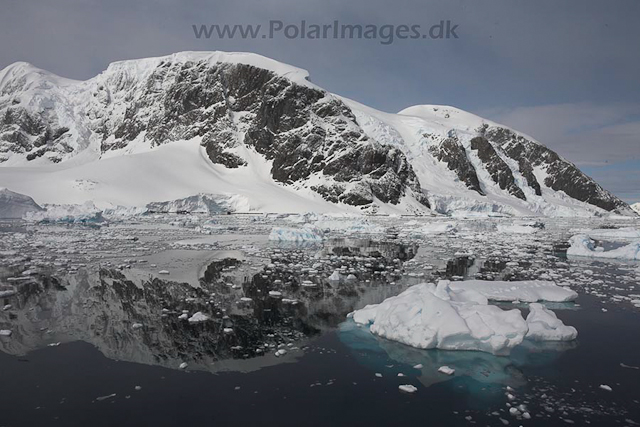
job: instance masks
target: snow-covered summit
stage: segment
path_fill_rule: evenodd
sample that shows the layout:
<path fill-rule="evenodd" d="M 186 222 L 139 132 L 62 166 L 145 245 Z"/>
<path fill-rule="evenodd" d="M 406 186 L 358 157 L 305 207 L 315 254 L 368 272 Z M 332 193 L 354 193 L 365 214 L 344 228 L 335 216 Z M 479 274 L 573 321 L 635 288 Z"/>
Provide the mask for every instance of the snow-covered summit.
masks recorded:
<path fill-rule="evenodd" d="M 183 51 L 164 56 L 117 61 L 110 63 L 107 68 L 100 76 L 116 75 L 126 72 L 130 77 L 142 80 L 156 70 L 160 65 L 193 63 L 206 63 L 210 65 L 221 64 L 243 64 L 270 71 L 279 76 L 284 77 L 300 85 L 311 85 L 308 80 L 309 74 L 307 70 L 286 64 L 258 54 L 246 52 L 204 51 Z"/>

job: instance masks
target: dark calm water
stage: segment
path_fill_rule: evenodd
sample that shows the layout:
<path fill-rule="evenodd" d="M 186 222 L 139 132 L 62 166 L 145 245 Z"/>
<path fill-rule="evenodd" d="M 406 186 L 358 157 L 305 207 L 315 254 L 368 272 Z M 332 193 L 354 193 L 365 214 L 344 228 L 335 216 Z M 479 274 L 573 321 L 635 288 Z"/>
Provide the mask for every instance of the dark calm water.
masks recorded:
<path fill-rule="evenodd" d="M 0 338 L 5 352 L 0 352 L 0 426 L 167 426 L 192 425 L 369 426 L 421 425 L 428 426 L 487 425 L 634 425 L 640 421 L 640 313 L 626 307 L 610 306 L 605 313 L 596 297 L 581 294 L 577 304 L 555 306 L 558 317 L 579 330 L 579 339 L 573 343 L 523 344 L 507 358 L 478 352 L 419 350 L 377 338 L 345 319 L 345 314 L 367 302 L 378 302 L 412 283 L 393 271 L 415 256 L 417 247 L 389 243 L 335 242 L 326 246 L 326 254 L 338 256 L 346 271 L 361 269 L 362 282 L 327 286 L 301 286 L 303 279 L 313 284 L 317 279 L 295 266 L 311 266 L 317 261 L 307 251 L 294 249 L 273 252 L 270 260 L 281 264 L 250 274 L 239 263 L 225 259 L 213 261 L 204 271 L 199 290 L 184 293 L 183 288 L 157 278 L 137 287 L 129 276 L 117 271 L 100 271 L 92 275 L 79 272 L 62 281 L 43 279 L 10 300 L 17 310 L 13 320 L 19 325 L 12 338 Z M 489 261 L 480 266 L 460 257 L 448 261 L 436 275 L 499 274 L 506 263 Z M 184 307 L 207 312 L 214 319 L 203 325 L 189 325 L 175 319 Z M 509 406 L 525 405 L 532 419 L 517 418 L 509 414 Z M 296 304 L 267 294 L 276 282 Z M 398 391 L 400 384 L 412 384 L 419 389 L 411 395 Z M 436 371 L 443 364 L 457 369 L 453 377 Z M 253 299 L 246 306 L 238 303 L 238 291 Z M 264 357 L 255 349 L 265 343 L 273 345 Z M 278 344 L 289 352 L 278 359 L 273 354 Z M 190 362 L 187 370 L 176 369 L 181 359 Z M 144 325 L 138 330 L 131 326 L 135 320 Z M 612 387 L 611 392 L 599 388 L 602 383 Z M 222 328 L 234 329 L 233 334 L 222 333 Z"/>

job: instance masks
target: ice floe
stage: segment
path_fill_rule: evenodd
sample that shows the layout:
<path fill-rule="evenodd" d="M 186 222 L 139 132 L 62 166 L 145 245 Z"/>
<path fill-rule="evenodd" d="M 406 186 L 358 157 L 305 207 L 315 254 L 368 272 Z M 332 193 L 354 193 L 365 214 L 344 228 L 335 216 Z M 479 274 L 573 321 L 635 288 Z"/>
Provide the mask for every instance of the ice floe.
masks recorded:
<path fill-rule="evenodd" d="M 616 249 L 606 250 L 602 247 L 597 247 L 594 241 L 589 235 L 583 234 L 571 236 L 569 241 L 570 246 L 567 250 L 567 256 L 614 259 L 625 260 L 640 260 L 640 240 L 628 244 L 617 248 Z"/>
<path fill-rule="evenodd" d="M 485 296 L 487 299 L 495 301 L 511 301 L 534 302 L 540 301 L 557 302 L 566 302 L 575 300 L 578 296 L 576 292 L 568 288 L 559 286 L 550 281 L 535 280 L 521 281 L 497 281 L 475 280 L 466 280 L 468 281 L 454 282 L 450 284 L 452 290 L 474 290 Z"/>

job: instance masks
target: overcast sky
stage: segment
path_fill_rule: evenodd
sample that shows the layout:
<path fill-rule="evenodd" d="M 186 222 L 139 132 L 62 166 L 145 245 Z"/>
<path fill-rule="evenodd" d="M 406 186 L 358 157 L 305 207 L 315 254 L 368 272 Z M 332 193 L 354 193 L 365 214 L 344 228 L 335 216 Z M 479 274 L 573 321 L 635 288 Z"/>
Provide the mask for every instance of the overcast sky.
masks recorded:
<path fill-rule="evenodd" d="M 312 81 L 326 89 L 391 113 L 423 103 L 452 105 L 514 127 L 534 137 L 572 161 L 614 193 L 631 202 L 640 201 L 640 24 L 640 1 L 562 0 L 440 0 L 383 1 L 379 0 L 135 0 L 0 0 L 0 69 L 20 59 L 68 78 L 87 79 L 102 71 L 111 61 L 168 54 L 183 50 L 252 51 L 309 70 Z M 191 24 L 260 24 L 268 27 L 270 19 L 299 24 L 303 19 L 310 23 L 327 24 L 336 19 L 345 24 L 419 24 L 426 27 L 447 19 L 457 25 L 458 40 L 398 40 L 386 46 L 372 40 L 246 39 L 196 39 Z"/>

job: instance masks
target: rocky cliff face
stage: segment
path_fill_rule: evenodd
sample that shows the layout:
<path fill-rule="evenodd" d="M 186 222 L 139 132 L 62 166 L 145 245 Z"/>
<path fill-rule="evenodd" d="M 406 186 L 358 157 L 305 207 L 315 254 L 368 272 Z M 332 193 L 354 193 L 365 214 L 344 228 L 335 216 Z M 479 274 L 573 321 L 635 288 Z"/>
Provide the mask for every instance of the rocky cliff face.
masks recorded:
<path fill-rule="evenodd" d="M 544 207 L 558 202 L 543 195 L 544 189 L 608 211 L 630 212 L 630 208 L 554 152 L 516 132 L 464 113 L 462 120 L 455 120 L 459 110 L 434 108 L 425 117 L 426 105 L 402 114 L 422 113 L 422 122 L 403 128 L 405 119 L 383 119 L 377 130 L 371 130 L 372 116 L 354 108 L 352 104 L 307 82 L 303 71 L 255 55 L 187 52 L 165 57 L 115 63 L 97 77 L 84 82 L 68 81 L 20 62 L 0 72 L 0 165 L 60 163 L 80 155 L 90 160 L 135 153 L 182 141 L 198 140 L 209 163 L 231 170 L 254 169 L 251 159 L 254 152 L 269 166 L 269 179 L 294 191 L 315 193 L 328 202 L 354 206 L 373 212 L 380 203 L 406 207 L 406 211 L 427 211 L 430 206 L 450 197 L 488 206 L 508 205 L 507 213 L 549 213 Z M 441 166 L 429 169 L 431 162 Z"/>

